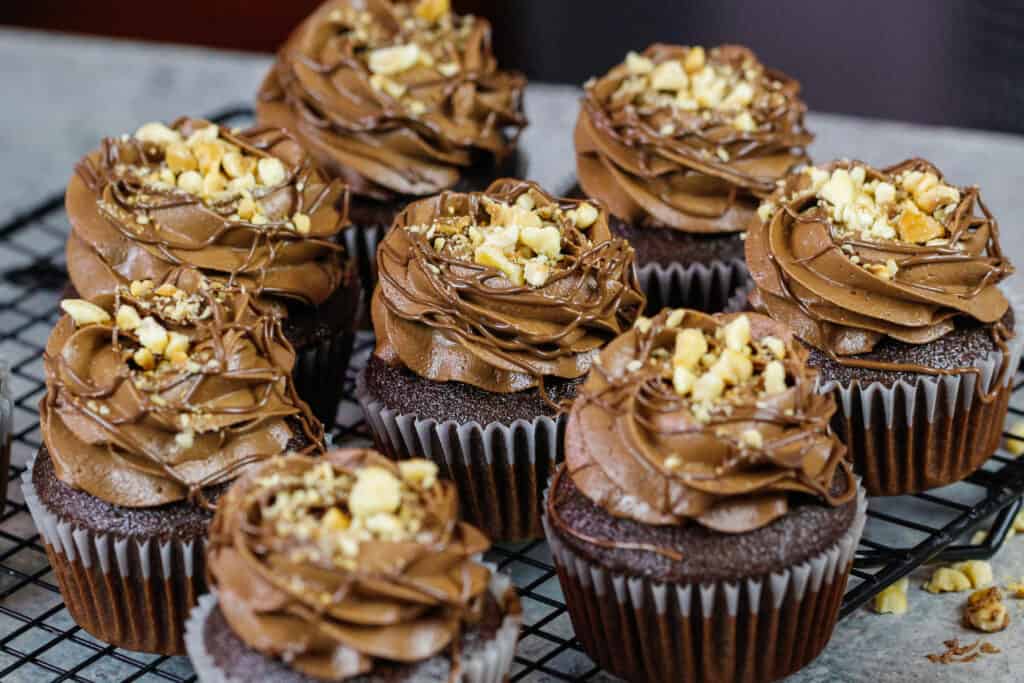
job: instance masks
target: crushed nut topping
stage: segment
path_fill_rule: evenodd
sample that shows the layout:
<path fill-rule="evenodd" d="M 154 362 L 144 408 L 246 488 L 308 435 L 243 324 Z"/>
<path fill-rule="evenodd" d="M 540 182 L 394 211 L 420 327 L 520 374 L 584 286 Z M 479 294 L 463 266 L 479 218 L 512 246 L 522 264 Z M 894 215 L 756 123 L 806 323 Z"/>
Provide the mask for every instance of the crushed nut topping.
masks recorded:
<path fill-rule="evenodd" d="M 355 570 L 361 542 L 430 542 L 430 534 L 424 531 L 426 511 L 422 501 L 422 495 L 436 485 L 438 473 L 436 464 L 421 458 L 400 462 L 398 476 L 383 467 L 369 466 L 358 469 L 354 477 L 325 462 L 298 475 L 274 474 L 257 481 L 256 495 L 264 498 L 260 510 L 262 522 L 278 538 L 298 542 L 292 553 L 294 559 L 329 564 L 347 570 Z"/>
<path fill-rule="evenodd" d="M 966 625 L 982 632 L 996 632 L 1004 630 L 1010 624 L 1010 618 L 1008 610 L 1002 600 L 1002 594 L 999 588 L 994 586 L 989 588 L 976 591 L 970 595 L 964 610 L 964 621 Z"/>
<path fill-rule="evenodd" d="M 878 178 L 868 178 L 866 167 L 855 164 L 852 168 L 837 168 L 830 172 L 811 165 L 802 170 L 810 179 L 810 189 L 819 200 L 819 204 L 828 214 L 840 237 L 852 237 L 867 242 L 892 241 L 910 244 L 934 245 L 947 243 L 950 237 L 946 225 L 961 198 L 959 189 L 940 181 L 936 173 L 913 170 L 904 171 L 889 182 Z"/>
<path fill-rule="evenodd" d="M 438 74 L 444 78 L 454 78 L 465 69 L 460 57 L 466 52 L 467 41 L 477 21 L 472 15 L 460 16 L 452 13 L 449 0 L 421 0 L 417 3 L 394 3 L 389 10 L 395 18 L 395 22 L 381 22 L 368 11 L 356 9 L 352 4 L 336 9 L 329 16 L 329 20 L 338 26 L 342 38 L 347 41 L 357 58 L 362 60 L 371 74 L 370 85 L 375 91 L 383 93 L 399 102 L 410 116 L 419 116 L 427 111 L 429 104 L 415 97 L 415 83 L 427 79 L 417 77 L 417 70 L 422 69 L 424 73 Z"/>
<path fill-rule="evenodd" d="M 764 66 L 752 59 L 738 67 L 732 64 L 709 59 L 703 46 L 689 47 L 681 59 L 671 59 L 657 63 L 648 57 L 632 52 L 628 54 L 623 66 L 630 76 L 623 80 L 612 97 L 613 102 L 627 102 L 633 106 L 662 108 L 676 113 L 727 112 L 732 114 L 731 123 L 737 130 L 748 133 L 757 130 L 760 125 L 751 113 L 752 104 L 780 107 L 785 103 L 784 95 L 770 88 L 765 90 L 761 84 L 765 77 Z M 674 136 L 679 128 L 674 122 L 666 121 L 659 126 L 658 134 L 668 137 Z M 719 155 L 726 151 L 720 148 Z"/>
<path fill-rule="evenodd" d="M 921 588 L 931 593 L 960 592 L 972 589 L 983 588 L 992 584 L 993 580 L 993 573 L 991 565 L 986 561 L 971 560 L 955 564 L 949 567 L 940 567 L 935 569 L 930 579 Z"/>
<path fill-rule="evenodd" d="M 213 124 L 194 132 L 186 138 L 180 132 L 161 123 L 148 123 L 138 129 L 133 137 L 143 143 L 148 164 L 120 169 L 156 191 L 180 191 L 200 199 L 204 204 L 226 210 L 232 220 L 258 225 L 271 223 L 264 206 L 260 200 L 287 180 L 290 172 L 279 158 L 253 154 L 221 136 L 220 128 Z M 297 214 L 289 220 L 273 222 L 303 235 L 310 232 L 310 218 L 303 214 Z M 148 225 L 152 218 L 141 209 L 132 218 L 141 225 Z"/>
<path fill-rule="evenodd" d="M 598 210 L 590 204 L 583 203 L 568 211 L 552 205 L 537 206 L 539 197 L 531 190 L 521 194 L 512 205 L 484 196 L 483 205 L 488 218 L 481 222 L 469 216 L 442 216 L 428 225 L 412 225 L 407 228 L 410 232 L 424 234 L 435 251 L 446 257 L 496 269 L 517 286 L 528 285 L 534 288 L 545 286 L 554 267 L 563 257 L 563 232 L 561 226 L 566 220 L 582 230 L 589 227 L 598 219 Z"/>
<path fill-rule="evenodd" d="M 712 412 L 729 404 L 738 396 L 751 393 L 762 398 L 784 392 L 789 386 L 786 370 L 782 361 L 786 355 L 786 348 L 781 339 L 771 336 L 752 341 L 750 321 L 747 315 L 740 315 L 711 333 L 702 329 L 682 327 L 676 334 L 674 351 L 665 371 L 670 373 L 673 388 L 679 396 L 690 399 L 694 416 L 701 422 L 709 421 Z M 741 434 L 741 443 L 748 448 L 759 449 L 763 444 L 760 432 L 749 430 L 757 433 Z M 685 312 L 674 311 L 666 320 L 666 326 L 671 329 L 680 327 L 685 323 Z M 636 372 L 644 366 L 637 360 L 637 366 L 627 367 L 627 371 Z"/>

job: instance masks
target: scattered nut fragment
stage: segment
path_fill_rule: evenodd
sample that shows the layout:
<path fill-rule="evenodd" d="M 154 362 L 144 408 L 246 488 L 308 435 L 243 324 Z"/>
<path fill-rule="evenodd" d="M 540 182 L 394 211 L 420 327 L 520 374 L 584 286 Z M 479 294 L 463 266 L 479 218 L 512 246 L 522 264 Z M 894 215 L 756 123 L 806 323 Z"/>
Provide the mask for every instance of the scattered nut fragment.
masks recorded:
<path fill-rule="evenodd" d="M 444 15 L 450 12 L 450 0 L 420 0 L 417 4 L 414 11 L 417 16 L 429 22 L 435 22 Z"/>
<path fill-rule="evenodd" d="M 904 242 L 922 244 L 934 239 L 945 236 L 945 230 L 941 224 L 930 216 L 912 211 L 904 211 L 901 216 L 898 225 L 900 237 Z"/>
<path fill-rule="evenodd" d="M 136 350 L 133 355 L 133 361 L 142 369 L 146 371 L 153 370 L 156 364 L 154 354 L 144 347 Z"/>
<path fill-rule="evenodd" d="M 775 358 L 780 360 L 784 359 L 786 355 L 785 343 L 777 337 L 771 336 L 766 336 L 761 339 L 760 342 Z"/>
<path fill-rule="evenodd" d="M 597 220 L 599 213 L 597 209 L 591 204 L 584 202 L 577 206 L 573 213 L 573 219 L 576 226 L 581 229 L 589 228 Z"/>
<path fill-rule="evenodd" d="M 161 355 L 165 350 L 169 341 L 169 337 L 166 329 L 151 316 L 148 316 L 140 322 L 135 331 L 137 337 L 141 345 L 156 355 Z"/>
<path fill-rule="evenodd" d="M 670 329 L 678 328 L 683 321 L 685 316 L 685 310 L 681 309 L 677 309 L 672 311 L 666 319 L 665 326 Z"/>
<path fill-rule="evenodd" d="M 392 513 L 397 510 L 401 503 L 401 486 L 399 480 L 388 470 L 378 467 L 366 467 L 359 470 L 356 481 L 351 490 L 349 500 L 349 508 L 353 515 L 367 517 L 381 512 Z"/>
<path fill-rule="evenodd" d="M 68 314 L 77 327 L 93 324 L 100 324 L 109 322 L 112 318 L 104 309 L 88 301 L 81 299 L 65 299 L 60 302 L 60 306 L 63 311 Z"/>
<path fill-rule="evenodd" d="M 1016 420 L 1008 431 L 1005 441 L 1005 449 L 1014 456 L 1018 456 L 1024 453 L 1024 420 Z"/>
<path fill-rule="evenodd" d="M 286 170 L 282 162 L 278 159 L 274 157 L 265 157 L 260 159 L 257 165 L 258 178 L 262 184 L 272 187 L 278 185 L 284 181 L 286 177 Z"/>
<path fill-rule="evenodd" d="M 628 72 L 634 75 L 645 75 L 650 73 L 654 70 L 654 65 L 653 61 L 632 51 L 626 55 L 625 64 Z"/>
<path fill-rule="evenodd" d="M 142 125 L 135 133 L 134 137 L 140 140 L 161 145 L 169 144 L 182 141 L 181 135 L 176 131 L 159 122 L 153 122 Z"/>
<path fill-rule="evenodd" d="M 700 330 L 688 328 L 677 333 L 673 362 L 675 366 L 691 369 L 695 368 L 703 355 L 707 352 L 708 346 L 703 334 Z"/>
<path fill-rule="evenodd" d="M 763 447 L 763 437 L 760 431 L 753 428 L 744 430 L 741 434 L 741 442 L 748 447 L 755 449 L 759 449 Z"/>
<path fill-rule="evenodd" d="M 965 624 L 983 632 L 996 632 L 1004 630 L 1009 624 L 1010 620 L 1009 612 L 1002 600 L 1002 594 L 998 587 L 992 587 L 976 591 L 969 596 L 964 613 Z"/>
<path fill-rule="evenodd" d="M 420 47 L 415 43 L 407 43 L 409 44 L 378 48 L 369 53 L 368 64 L 371 73 L 388 76 L 393 75 L 406 71 L 416 65 L 420 57 Z"/>
<path fill-rule="evenodd" d="M 959 592 L 970 590 L 972 586 L 971 580 L 961 571 L 948 567 L 940 567 L 934 571 L 929 581 L 924 584 L 922 588 L 930 593 Z"/>
<path fill-rule="evenodd" d="M 783 365 L 780 361 L 774 360 L 767 364 L 763 372 L 764 380 L 764 395 L 773 395 L 781 393 L 786 390 L 786 372 Z"/>
<path fill-rule="evenodd" d="M 1020 582 L 1008 582 L 1006 587 L 1012 597 L 1016 599 L 1024 599 L 1024 581 Z"/>
<path fill-rule="evenodd" d="M 994 579 L 992 567 L 989 562 L 978 560 L 971 560 L 953 564 L 951 568 L 962 573 L 970 580 L 971 587 L 976 589 L 988 587 L 992 584 Z"/>
<path fill-rule="evenodd" d="M 176 446 L 182 450 L 187 450 L 193 447 L 194 443 L 194 433 L 192 429 L 186 429 L 176 434 L 175 441 Z"/>
<path fill-rule="evenodd" d="M 876 613 L 883 614 L 896 614 L 898 615 L 906 613 L 908 609 L 908 598 L 907 591 L 909 582 L 905 576 L 875 595 L 873 602 L 873 608 Z"/>
<path fill-rule="evenodd" d="M 133 280 L 129 286 L 129 290 L 132 296 L 138 298 L 143 298 L 149 295 L 154 290 L 154 282 L 151 280 Z"/>
<path fill-rule="evenodd" d="M 292 221 L 295 225 L 296 231 L 300 234 L 306 235 L 310 233 L 311 229 L 311 220 L 308 215 L 300 213 L 296 213 L 293 217 Z"/>
<path fill-rule="evenodd" d="M 332 507 L 326 512 L 321 520 L 321 524 L 324 529 L 329 532 L 337 532 L 346 530 L 349 528 L 351 520 L 346 514 L 336 507 Z"/>

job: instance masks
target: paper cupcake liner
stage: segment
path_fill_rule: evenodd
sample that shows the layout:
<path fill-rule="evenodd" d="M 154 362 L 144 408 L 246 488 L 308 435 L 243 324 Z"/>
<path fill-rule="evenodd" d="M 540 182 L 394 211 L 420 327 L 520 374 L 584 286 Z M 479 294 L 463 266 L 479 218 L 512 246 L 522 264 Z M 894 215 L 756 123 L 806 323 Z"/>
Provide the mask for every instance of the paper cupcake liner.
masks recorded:
<path fill-rule="evenodd" d="M 302 399 L 308 403 L 315 416 L 329 428 L 334 424 L 338 407 L 343 394 L 343 384 L 350 361 L 355 335 L 355 331 L 344 331 L 328 339 L 296 350 L 296 360 L 292 375 L 297 392 Z"/>
<path fill-rule="evenodd" d="M 728 313 L 735 313 L 752 310 L 748 298 L 756 285 L 752 279 L 748 279 L 742 286 L 738 288 L 728 300 L 723 310 Z"/>
<path fill-rule="evenodd" d="M 656 263 L 647 263 L 638 267 L 638 275 L 641 286 L 647 297 L 647 315 L 654 315 L 665 307 L 694 309 L 710 313 L 721 312 L 736 291 L 748 282 L 749 276 L 745 261 L 738 259 L 727 261 L 715 261 L 710 264 L 696 263 L 686 264 L 674 263 L 667 265 Z"/>
<path fill-rule="evenodd" d="M 205 575 L 205 538 L 165 541 L 136 539 L 97 533 L 60 518 L 43 505 L 32 482 L 34 456 L 22 476 L 22 488 L 26 504 L 43 541 L 62 596 L 69 613 L 76 623 L 96 638 L 124 649 L 170 655 L 184 654 L 184 624 L 190 610 L 207 590 Z"/>
<path fill-rule="evenodd" d="M 519 419 L 511 423 L 491 422 L 483 425 L 475 421 L 461 423 L 451 420 L 440 422 L 397 412 L 370 396 L 361 373 L 357 381 L 356 393 L 378 449 L 392 459 L 426 458 L 436 463 L 442 475 L 455 483 L 460 497 L 462 517 L 467 522 L 479 528 L 494 541 L 514 541 L 540 538 L 543 534 L 541 522 L 544 486 L 562 458 L 562 438 L 566 417 L 539 416 L 531 421 Z"/>
<path fill-rule="evenodd" d="M 474 653 L 465 655 L 461 661 L 461 674 L 456 680 L 460 683 L 501 683 L 506 680 L 512 665 L 522 619 L 521 613 L 508 613 L 490 643 L 484 648 Z M 201 597 L 187 620 L 185 638 L 187 652 L 200 683 L 247 683 L 247 679 L 233 678 L 219 668 L 212 654 L 207 650 L 204 636 L 205 624 L 217 602 L 216 591 Z M 493 571 L 489 589 L 500 603 L 504 602 L 511 585 L 510 578 Z M 433 679 L 420 676 L 407 679 L 412 683 L 436 683 Z"/>
<path fill-rule="evenodd" d="M 363 293 L 360 315 L 358 317 L 360 329 L 370 329 L 370 311 L 371 297 L 378 278 L 376 256 L 377 248 L 390 226 L 376 225 L 354 225 L 342 232 L 343 240 L 347 250 L 355 262 L 356 271 Z"/>
<path fill-rule="evenodd" d="M 710 681 L 755 683 L 777 680 L 804 667 L 821 652 L 831 637 L 866 517 L 867 501 L 863 487 L 858 486 L 856 515 L 848 531 L 833 546 L 806 561 L 778 572 L 733 582 L 674 584 L 616 573 L 584 558 L 559 539 L 544 518 L 546 533 L 576 635 L 586 653 L 605 670 L 631 681 Z"/>
<path fill-rule="evenodd" d="M 980 467 L 998 448 L 1012 390 L 1012 381 L 1024 347 L 1024 294 L 1010 290 L 1006 294 L 1015 313 L 1014 337 L 1009 340 L 1007 359 L 1010 368 L 1000 386 L 996 386 L 1004 360 L 1003 352 L 996 351 L 977 364 L 980 374 L 938 376 L 918 375 L 913 382 L 899 380 L 889 387 L 879 382 L 841 384 L 834 381 L 819 384 L 818 391 L 835 395 L 837 410 L 831 425 L 848 447 L 850 457 L 869 494 L 875 497 L 914 493 L 943 486 L 963 479 Z M 985 393 L 996 391 L 994 400 L 985 404 L 978 396 L 978 381 Z"/>

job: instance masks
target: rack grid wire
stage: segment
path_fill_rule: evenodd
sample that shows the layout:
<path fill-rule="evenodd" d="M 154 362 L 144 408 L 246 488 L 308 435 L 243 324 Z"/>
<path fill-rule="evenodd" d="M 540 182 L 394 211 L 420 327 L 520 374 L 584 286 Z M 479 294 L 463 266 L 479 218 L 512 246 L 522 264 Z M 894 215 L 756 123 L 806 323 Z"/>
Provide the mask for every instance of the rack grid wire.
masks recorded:
<path fill-rule="evenodd" d="M 0 358 L 8 362 L 15 417 L 7 507 L 0 511 L 0 680 L 10 683 L 34 681 L 195 681 L 187 658 L 159 656 L 121 650 L 93 638 L 73 622 L 63 604 L 42 544 L 21 495 L 20 478 L 25 462 L 41 447 L 37 406 L 45 391 L 41 355 L 49 332 L 59 317 L 59 295 L 65 284 L 64 247 L 69 228 L 61 194 L 44 199 L 0 228 Z M 1007 537 L 1024 492 L 1024 463 L 1002 449 L 964 482 L 929 493 L 871 501 L 867 530 L 860 546 L 841 610 L 841 618 L 864 606 L 876 593 L 927 562 L 991 558 Z M 582 651 L 575 639 L 547 545 L 542 540 L 527 543 L 497 545 L 487 556 L 518 585 L 524 608 L 524 625 L 511 680 L 610 680 Z M 331 433 L 334 445 L 368 443 L 368 432 L 354 397 L 354 377 L 372 350 L 373 336 L 361 332 L 344 387 L 345 398 Z M 223 122 L 241 123 L 251 114 L 237 107 L 210 118 Z M 979 543 L 956 544 L 984 525 L 988 528 L 987 538 Z M 1014 396 L 1024 406 L 1024 376 L 1019 371 L 1013 380 Z M 1015 399 L 1011 404 L 1011 419 L 1024 416 Z"/>

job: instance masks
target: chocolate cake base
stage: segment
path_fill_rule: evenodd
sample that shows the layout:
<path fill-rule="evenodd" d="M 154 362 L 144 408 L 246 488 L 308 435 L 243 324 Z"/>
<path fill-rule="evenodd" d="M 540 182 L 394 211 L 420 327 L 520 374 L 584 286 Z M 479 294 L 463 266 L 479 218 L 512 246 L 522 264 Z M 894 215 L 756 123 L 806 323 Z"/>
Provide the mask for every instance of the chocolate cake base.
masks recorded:
<path fill-rule="evenodd" d="M 125 649 L 164 654 L 184 654 L 184 623 L 198 596 L 208 591 L 205 573 L 205 541 L 212 512 L 183 500 L 151 508 L 134 509 L 117 506 L 68 485 L 57 478 L 51 456 L 43 445 L 26 475 L 26 501 L 43 541 L 66 607 L 76 623 L 96 638 Z M 293 425 L 294 437 L 288 447 L 300 450 L 308 445 L 308 438 Z M 223 484 L 206 490 L 207 499 L 214 503 L 229 485 Z"/>
<path fill-rule="evenodd" d="M 405 368 L 392 368 L 372 355 L 357 383 L 357 394 L 378 449 L 395 460 L 424 456 L 438 464 L 441 474 L 457 483 L 463 519 L 483 530 L 492 540 L 515 541 L 542 537 L 541 515 L 542 491 L 561 456 L 564 420 L 534 389 L 509 395 L 489 393 L 463 383 L 427 381 Z M 579 380 L 548 380 L 548 396 L 556 401 L 574 397 Z"/>
<path fill-rule="evenodd" d="M 251 648 L 235 634 L 217 606 L 208 615 L 202 631 L 205 648 L 219 671 L 229 681 L 273 681 L 277 683 L 320 683 L 318 679 L 297 672 L 279 659 L 267 656 Z M 448 681 L 451 671 L 451 656 L 446 652 L 413 664 L 377 660 L 372 673 L 346 679 L 346 683 L 405 683 L 409 681 Z M 461 637 L 460 651 L 463 656 L 471 656 L 489 646 L 494 640 L 504 617 L 495 599 L 488 593 L 485 597 L 481 622 L 466 627 Z"/>
<path fill-rule="evenodd" d="M 635 249 L 638 275 L 647 298 L 647 315 L 654 315 L 665 307 L 690 308 L 711 313 L 723 311 L 729 300 L 749 279 L 744 259 L 744 243 L 739 233 L 706 234 L 688 233 L 664 227 L 633 225 L 613 216 L 610 221 L 611 230 L 616 236 L 626 239 Z"/>
<path fill-rule="evenodd" d="M 570 528 L 623 542 L 661 542 L 683 554 L 682 561 L 670 561 L 645 551 L 620 549 L 610 550 L 575 539 L 545 517 L 545 529 L 574 630 L 585 652 L 602 668 L 629 681 L 740 681 L 756 683 L 778 680 L 802 668 L 823 650 L 834 629 L 855 551 L 865 521 L 866 499 L 860 491 L 856 502 L 835 508 L 799 500 L 790 514 L 761 529 L 737 536 L 700 530 L 693 524 L 682 527 L 655 527 L 613 518 L 582 495 L 565 475 L 558 482 L 559 508 Z"/>

